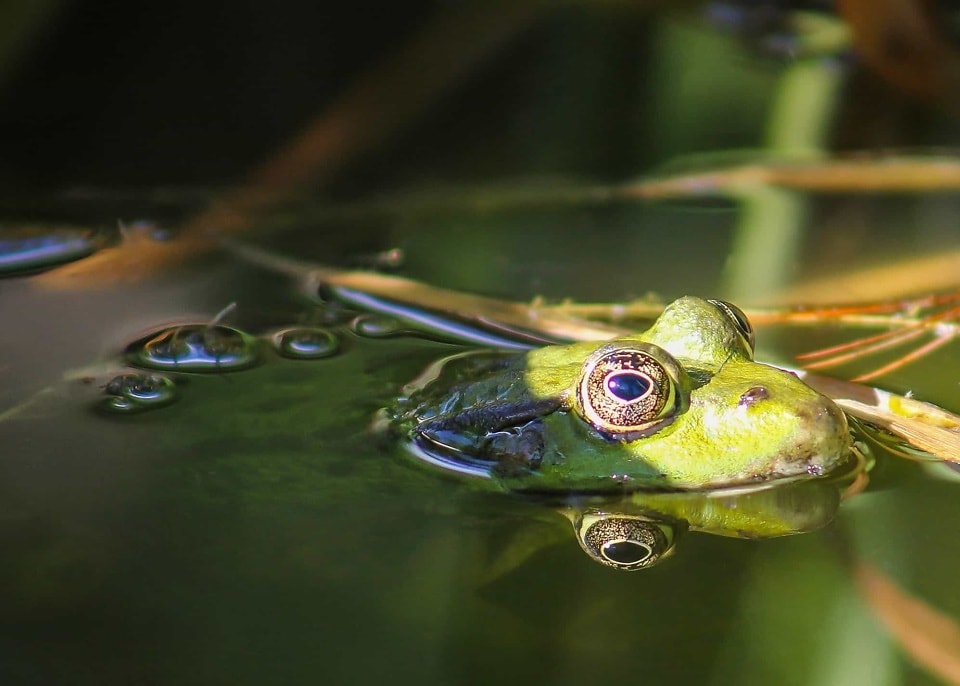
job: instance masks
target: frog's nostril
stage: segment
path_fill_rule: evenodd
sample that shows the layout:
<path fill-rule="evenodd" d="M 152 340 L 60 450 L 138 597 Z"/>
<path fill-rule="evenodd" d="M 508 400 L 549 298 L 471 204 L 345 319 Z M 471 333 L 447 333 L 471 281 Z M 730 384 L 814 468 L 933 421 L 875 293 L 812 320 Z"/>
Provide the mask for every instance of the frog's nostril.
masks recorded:
<path fill-rule="evenodd" d="M 740 397 L 738 403 L 739 406 L 748 406 L 769 397 L 769 391 L 763 386 L 754 386 L 743 393 Z"/>

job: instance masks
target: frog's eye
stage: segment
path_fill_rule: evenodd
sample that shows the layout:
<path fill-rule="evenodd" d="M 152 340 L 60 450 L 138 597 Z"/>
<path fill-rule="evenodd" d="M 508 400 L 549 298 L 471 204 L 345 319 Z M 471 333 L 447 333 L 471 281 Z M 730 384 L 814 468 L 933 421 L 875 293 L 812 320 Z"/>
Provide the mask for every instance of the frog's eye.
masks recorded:
<path fill-rule="evenodd" d="M 575 410 L 588 422 L 600 431 L 622 440 L 634 440 L 654 433 L 671 420 L 681 408 L 680 368 L 674 359 L 665 351 L 654 346 L 641 343 L 632 343 L 627 347 L 620 345 L 605 346 L 585 361 L 577 389 Z"/>
<path fill-rule="evenodd" d="M 666 521 L 658 521 L 643 517 L 597 513 L 583 516 L 574 523 L 581 547 L 594 560 L 605 565 L 628 571 L 641 569 L 651 566 L 672 553 L 674 549 L 677 531 L 673 525 Z"/>
<path fill-rule="evenodd" d="M 712 299 L 707 301 L 715 306 L 729 318 L 735 325 L 746 343 L 748 348 L 751 353 L 755 350 L 755 331 L 745 314 L 740 308 L 728 302 L 721 300 Z"/>

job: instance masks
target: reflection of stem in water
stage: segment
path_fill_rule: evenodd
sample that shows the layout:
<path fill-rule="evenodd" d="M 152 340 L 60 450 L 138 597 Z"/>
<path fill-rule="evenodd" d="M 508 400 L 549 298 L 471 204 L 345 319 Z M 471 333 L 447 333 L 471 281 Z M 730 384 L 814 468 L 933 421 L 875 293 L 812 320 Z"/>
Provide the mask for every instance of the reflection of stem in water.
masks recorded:
<path fill-rule="evenodd" d="M 960 625 L 955 618 L 933 607 L 917 597 L 910 595 L 876 568 L 861 561 L 855 568 L 855 576 L 861 595 L 896 642 L 914 661 L 932 674 L 951 684 L 960 684 Z"/>
<path fill-rule="evenodd" d="M 751 301 L 782 288 L 788 280 L 797 254 L 806 216 L 807 202 L 795 192 L 780 188 L 747 186 L 741 193 L 742 215 L 727 266 L 725 294 L 733 300 Z M 789 156 L 815 154 L 823 148 L 841 80 L 837 65 L 827 60 L 799 62 L 785 73 L 771 119 L 767 143 L 773 152 Z"/>

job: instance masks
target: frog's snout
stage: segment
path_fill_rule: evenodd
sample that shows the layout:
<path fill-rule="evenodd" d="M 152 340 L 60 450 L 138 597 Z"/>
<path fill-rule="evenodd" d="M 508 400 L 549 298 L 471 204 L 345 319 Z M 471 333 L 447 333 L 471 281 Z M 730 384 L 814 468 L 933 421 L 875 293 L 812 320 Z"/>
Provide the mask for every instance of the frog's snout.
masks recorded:
<path fill-rule="evenodd" d="M 838 464 L 848 455 L 852 442 L 846 416 L 840 407 L 827 397 L 818 395 L 797 408 L 797 414 L 802 426 L 802 437 L 797 447 L 794 464 L 812 475 L 820 475 L 826 473 Z"/>
<path fill-rule="evenodd" d="M 825 437 L 843 435 L 847 434 L 848 428 L 845 414 L 837 404 L 825 396 L 818 396 L 800 407 L 798 413 L 802 419 L 811 423 L 811 428 L 814 433 L 821 434 Z"/>
<path fill-rule="evenodd" d="M 852 441 L 846 417 L 841 408 L 829 398 L 812 389 L 794 376 L 774 368 L 764 367 L 753 370 L 754 378 L 751 383 L 739 386 L 732 398 L 730 419 L 739 424 L 741 442 L 731 438 L 732 445 L 739 445 L 753 457 L 745 472 L 758 479 L 825 474 L 844 461 L 849 454 Z"/>

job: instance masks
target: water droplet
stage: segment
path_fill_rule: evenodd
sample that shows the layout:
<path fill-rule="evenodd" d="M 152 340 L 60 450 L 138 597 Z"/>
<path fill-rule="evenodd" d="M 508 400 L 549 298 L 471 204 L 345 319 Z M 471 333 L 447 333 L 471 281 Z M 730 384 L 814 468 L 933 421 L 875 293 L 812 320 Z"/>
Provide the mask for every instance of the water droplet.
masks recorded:
<path fill-rule="evenodd" d="M 108 396 L 104 401 L 102 406 L 105 410 L 115 413 L 133 413 L 165 406 L 175 401 L 178 396 L 175 383 L 168 377 L 157 374 L 145 374 L 131 373 L 116 376 L 105 385 L 104 391 Z"/>
<path fill-rule="evenodd" d="M 382 315 L 362 315 L 355 318 L 351 323 L 351 329 L 358 335 L 370 338 L 384 338 L 407 334 L 409 332 L 403 328 L 403 323 L 394 318 Z"/>
<path fill-rule="evenodd" d="M 333 332 L 319 327 L 295 327 L 282 330 L 275 333 L 272 338 L 274 344 L 279 354 L 292 359 L 318 359 L 333 356 L 339 351 L 339 340 Z"/>
<path fill-rule="evenodd" d="M 260 361 L 260 342 L 257 338 L 239 330 L 222 325 L 191 324 L 171 327 L 161 330 L 129 345 L 126 351 L 127 358 L 134 366 L 165 371 L 221 373 L 246 369 L 255 365 Z"/>
<path fill-rule="evenodd" d="M 41 271 L 86 257 L 95 252 L 106 244 L 105 234 L 99 230 L 88 228 L 64 226 L 13 226 L 5 225 L 0 227 L 0 275 L 5 276 L 26 274 Z"/>

